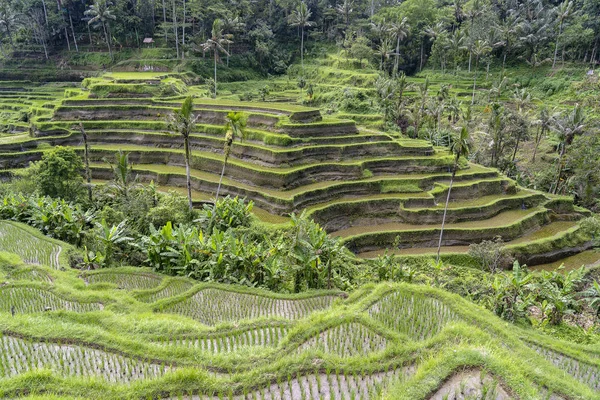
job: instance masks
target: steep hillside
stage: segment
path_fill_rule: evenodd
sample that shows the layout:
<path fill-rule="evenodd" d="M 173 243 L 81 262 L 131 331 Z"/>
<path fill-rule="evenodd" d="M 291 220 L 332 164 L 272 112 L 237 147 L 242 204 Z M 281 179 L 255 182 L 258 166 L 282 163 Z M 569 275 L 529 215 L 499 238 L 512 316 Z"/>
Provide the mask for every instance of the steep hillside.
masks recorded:
<path fill-rule="evenodd" d="M 409 139 L 357 126 L 353 120 L 321 116 L 319 109 L 279 102 L 246 102 L 224 99 L 213 100 L 198 98 L 193 102 L 199 122 L 191 139 L 192 154 L 191 161 L 194 197 L 198 203 L 212 201 L 222 170 L 226 115 L 230 111 L 243 111 L 248 117 L 247 140 L 234 143 L 223 181 L 221 194 L 248 198 L 255 203 L 257 215 L 266 222 L 284 224 L 289 213 L 305 211 L 330 233 L 341 238 L 351 250 L 363 257 L 374 257 L 388 248 L 402 255 L 431 254 L 437 245 L 454 157 L 446 149 L 434 147 L 426 141 Z M 203 94 L 203 88 L 185 85 L 176 75 L 149 73 L 114 73 L 100 79 L 86 79 L 82 87 L 65 89 L 52 85 L 33 86 L 23 82 L 2 82 L 5 108 L 33 110 L 35 114 L 28 123 L 16 121 L 8 126 L 9 133 L 0 138 L 1 166 L 9 173 L 40 159 L 47 146 L 71 146 L 84 154 L 80 123 L 89 137 L 92 177 L 98 183 L 113 179 L 113 173 L 109 164 L 118 150 L 127 152 L 139 179 L 144 182 L 154 181 L 161 191 L 185 187 L 185 164 L 181 138 L 168 131 L 167 116 L 181 106 L 182 93 Z M 466 254 L 469 244 L 501 237 L 520 261 L 532 265 L 553 262 L 591 248 L 589 238 L 579 230 L 578 221 L 589 212 L 574 206 L 572 199 L 524 189 L 494 169 L 483 167 L 463 161 L 452 188 L 443 244 L 443 254 Z"/>
<path fill-rule="evenodd" d="M 338 399 L 342 398 L 437 399 L 598 399 L 599 352 L 593 347 L 567 344 L 515 326 L 509 326 L 477 306 L 442 290 L 406 284 L 368 285 L 349 295 L 336 291 L 309 292 L 299 295 L 284 295 L 235 286 L 198 283 L 184 278 L 170 278 L 140 268 L 118 268 L 90 272 L 43 267 L 44 257 L 31 257 L 26 265 L 15 255 L 6 252 L 2 254 L 0 298 L 0 396 L 12 398 L 30 395 L 34 398 L 177 399 Z M 43 239 L 31 229 L 12 223 L 3 223 L 3 238 L 14 244 L 41 240 L 39 247 L 65 250 L 69 245 Z"/>

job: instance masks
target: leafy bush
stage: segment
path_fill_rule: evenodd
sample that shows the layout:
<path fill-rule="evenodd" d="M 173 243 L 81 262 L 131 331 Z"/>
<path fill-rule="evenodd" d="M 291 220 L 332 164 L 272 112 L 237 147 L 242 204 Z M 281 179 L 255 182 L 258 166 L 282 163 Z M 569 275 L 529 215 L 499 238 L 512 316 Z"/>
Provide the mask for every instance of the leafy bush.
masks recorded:
<path fill-rule="evenodd" d="M 217 201 L 216 206 L 205 204 L 197 221 L 201 224 L 202 228 L 207 232 L 212 232 L 215 230 L 225 231 L 231 228 L 244 227 L 250 226 L 252 217 L 251 213 L 253 206 L 253 201 L 246 203 L 245 200 L 238 197 L 232 198 L 228 196 Z"/>

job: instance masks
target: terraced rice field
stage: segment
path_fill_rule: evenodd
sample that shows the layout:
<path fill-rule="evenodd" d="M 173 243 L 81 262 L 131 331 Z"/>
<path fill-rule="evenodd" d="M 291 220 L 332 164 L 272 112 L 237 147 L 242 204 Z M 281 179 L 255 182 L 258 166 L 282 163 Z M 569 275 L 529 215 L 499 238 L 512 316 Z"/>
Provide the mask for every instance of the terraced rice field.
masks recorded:
<path fill-rule="evenodd" d="M 208 285 L 131 268 L 121 268 L 83 273 L 72 269 L 50 275 L 51 268 L 13 265 L 6 284 L 0 288 L 0 395 L 15 399 L 27 392 L 32 378 L 39 393 L 67 396 L 85 393 L 84 398 L 129 399 L 150 398 L 173 399 L 381 399 L 510 399 L 534 393 L 535 398 L 566 399 L 575 392 L 582 398 L 598 390 L 598 369 L 587 361 L 548 350 L 534 340 L 521 343 L 518 339 L 511 344 L 511 366 L 506 367 L 501 349 L 511 327 L 471 303 L 437 289 L 403 284 L 383 284 L 364 288 L 348 297 L 332 292 L 283 296 L 260 290 L 213 284 Z M 560 392 L 564 381 L 569 383 L 569 393 Z M 532 358 L 530 346 L 537 349 L 541 356 Z M 567 374 L 558 378 L 555 365 Z M 36 279 L 48 275 L 52 280 Z M 514 385 L 513 374 L 520 376 Z M 35 279 L 27 280 L 35 270 Z"/>
<path fill-rule="evenodd" d="M 257 216 L 269 224 L 287 223 L 289 213 L 305 210 L 332 234 L 341 238 L 352 251 L 365 257 L 402 250 L 399 254 L 428 255 L 436 244 L 449 182 L 452 158 L 446 151 L 421 140 L 411 140 L 357 125 L 354 120 L 320 115 L 319 110 L 288 103 L 238 102 L 228 97 L 228 87 L 238 87 L 239 83 L 223 84 L 221 100 L 195 98 L 195 109 L 200 116 L 196 130 L 190 137 L 192 156 L 192 188 L 197 202 L 211 201 L 216 191 L 223 162 L 224 128 L 225 116 L 228 111 L 243 111 L 248 115 L 247 140 L 233 144 L 222 187 L 223 195 L 246 197 L 255 203 Z M 142 86 L 149 78 L 131 72 L 117 78 L 113 73 L 92 81 L 89 91 L 81 91 L 76 97 L 62 98 L 63 93 L 51 87 L 32 88 L 30 83 L 11 82 L 6 89 L 19 95 L 14 102 L 43 102 L 45 112 L 38 116 L 36 138 L 27 137 L 21 132 L 0 139 L 0 168 L 18 169 L 41 157 L 44 146 L 61 144 L 83 151 L 80 132 L 76 128 L 81 120 L 89 136 L 92 174 L 96 183 L 112 179 L 112 172 L 106 162 L 118 150 L 126 150 L 141 181 L 154 181 L 161 190 L 182 190 L 186 181 L 182 145 L 167 131 L 166 116 L 181 105 L 181 100 L 160 97 L 158 89 L 169 74 L 151 78 L 151 85 Z M 471 243 L 501 236 L 527 265 L 553 262 L 579 251 L 581 243 L 572 243 L 563 251 L 554 251 L 551 244 L 536 247 L 538 253 L 527 253 L 528 244 L 564 234 L 586 213 L 573 209 L 572 200 L 556 198 L 521 188 L 495 170 L 467 163 L 456 176 L 450 200 L 444 246 L 448 253 L 459 253 Z M 359 79 L 371 86 L 375 73 L 358 74 L 331 67 L 340 60 L 327 60 L 317 76 L 339 79 Z M 39 253 L 36 247 L 25 247 L 23 257 L 32 262 L 39 261 L 51 265 L 55 253 Z M 112 99 L 109 92 L 114 85 L 125 85 L 133 90 Z M 399 249 L 390 249 L 397 238 L 401 239 Z M 432 80 L 431 87 L 438 87 L 444 82 Z M 359 121 L 361 116 L 346 115 Z M 416 84 L 424 80 L 414 77 Z M 290 83 L 278 82 L 283 87 Z"/>
<path fill-rule="evenodd" d="M 61 266 L 61 261 L 60 257 L 63 250 L 62 246 L 54 243 L 49 240 L 36 236 L 14 223 L 4 221 L 0 221 L 0 246 L 4 251 L 11 252 L 18 255 L 25 263 L 39 265 L 45 265 L 57 269 Z"/>
<path fill-rule="evenodd" d="M 292 320 L 303 318 L 313 312 L 329 308 L 336 296 L 331 295 L 320 295 L 308 298 L 294 299 L 283 299 L 208 288 L 200 291 L 186 299 L 161 308 L 161 312 L 174 313 L 189 317 L 208 325 L 216 325 L 220 323 L 265 317 L 277 317 Z"/>

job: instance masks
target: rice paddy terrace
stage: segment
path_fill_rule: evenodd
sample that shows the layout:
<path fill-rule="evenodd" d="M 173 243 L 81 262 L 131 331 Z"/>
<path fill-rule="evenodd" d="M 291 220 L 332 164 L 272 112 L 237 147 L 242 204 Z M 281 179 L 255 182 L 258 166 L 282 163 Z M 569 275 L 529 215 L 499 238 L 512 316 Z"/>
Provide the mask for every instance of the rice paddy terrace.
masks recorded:
<path fill-rule="evenodd" d="M 57 267 L 43 265 L 49 260 L 45 254 L 69 247 L 63 243 L 45 239 L 40 233 L 14 223 L 1 225 L 5 239 L 0 255 L 0 391 L 0 397 L 139 399 L 348 399 L 599 399 L 600 354 L 596 348 L 564 343 L 535 332 L 507 324 L 476 305 L 438 289 L 405 284 L 369 285 L 349 294 L 336 291 L 307 292 L 299 295 L 284 295 L 230 285 L 203 284 L 184 278 L 166 277 L 141 268 L 118 268 L 95 271 L 72 270 L 61 258 Z M 35 243 L 41 253 L 29 256 L 27 264 L 12 252 L 22 243 Z"/>
<path fill-rule="evenodd" d="M 403 139 L 381 132 L 357 127 L 354 121 L 322 116 L 318 110 L 285 103 L 250 103 L 225 99 L 213 100 L 195 98 L 195 111 L 199 116 L 196 132 L 192 136 L 192 184 L 196 202 L 212 201 L 222 167 L 226 113 L 233 110 L 246 112 L 248 116 L 248 139 L 234 144 L 223 182 L 222 195 L 241 196 L 254 201 L 258 217 L 270 223 L 286 223 L 289 213 L 305 210 L 330 233 L 341 238 L 352 251 L 364 257 L 373 257 L 390 248 L 396 239 L 401 245 L 392 251 L 404 255 L 430 254 L 437 244 L 444 202 L 448 190 L 452 157 L 445 149 L 434 147 L 426 141 Z M 10 113 L 31 109 L 35 112 L 29 124 L 13 116 L 0 139 L 0 166 L 9 173 L 41 158 L 44 148 L 56 145 L 71 146 L 82 152 L 83 146 L 79 123 L 83 124 L 90 141 L 93 179 L 100 182 L 112 179 L 112 172 L 105 160 L 113 158 L 117 150 L 127 151 L 141 181 L 153 181 L 163 190 L 184 188 L 185 182 L 184 158 L 181 139 L 167 130 L 166 116 L 181 105 L 181 90 L 188 90 L 178 77 L 139 73 L 114 73 L 100 78 L 87 78 L 82 85 L 62 84 L 35 86 L 26 82 L 2 82 L 0 107 Z M 456 177 L 451 197 L 442 251 L 447 256 L 466 253 L 468 244 L 500 236 L 520 259 L 530 265 L 552 262 L 586 250 L 591 243 L 579 231 L 578 222 L 588 211 L 574 207 L 571 198 L 557 197 L 521 188 L 495 170 L 465 163 Z M 190 86 L 188 93 L 201 93 L 200 89 Z"/>

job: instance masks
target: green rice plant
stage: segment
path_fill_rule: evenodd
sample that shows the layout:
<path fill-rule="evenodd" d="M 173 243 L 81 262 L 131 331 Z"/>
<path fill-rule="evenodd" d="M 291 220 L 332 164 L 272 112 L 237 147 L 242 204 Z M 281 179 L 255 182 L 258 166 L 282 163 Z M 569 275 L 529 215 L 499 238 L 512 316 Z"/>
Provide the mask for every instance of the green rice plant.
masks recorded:
<path fill-rule="evenodd" d="M 399 291 L 395 291 L 386 295 L 374 304 L 369 307 L 367 311 L 370 316 L 388 328 L 403 333 L 416 340 L 422 340 L 430 338 L 441 331 L 445 325 L 450 322 L 458 320 L 457 315 L 447 306 L 442 302 L 434 298 L 417 295 L 406 294 Z"/>
<path fill-rule="evenodd" d="M 181 294 L 185 292 L 190 289 L 193 285 L 192 283 L 187 281 L 176 279 L 171 279 L 165 286 L 160 288 L 156 288 L 157 290 L 150 291 L 138 294 L 136 296 L 137 299 L 143 302 L 152 303 L 157 301 L 163 299 Z"/>
<path fill-rule="evenodd" d="M 589 386 L 596 391 L 600 391 L 600 366 L 589 364 L 547 348 L 538 345 L 530 344 L 530 345 L 535 351 L 557 367 L 563 370 L 571 375 L 581 382 Z"/>
<path fill-rule="evenodd" d="M 97 377 L 112 383 L 128 383 L 136 380 L 157 378 L 169 371 L 171 367 L 152 362 L 137 359 L 91 347 L 31 340 L 7 335 L 0 335 L 0 377 L 12 377 L 38 369 L 47 368 L 52 370 L 57 375 L 65 377 L 73 376 L 78 377 Z"/>
<path fill-rule="evenodd" d="M 151 289 L 157 287 L 162 281 L 162 276 L 156 274 L 144 272 L 119 272 L 108 270 L 96 272 L 82 275 L 82 277 L 88 284 L 101 283 L 110 283 L 115 285 L 120 289 L 130 290 Z"/>
<path fill-rule="evenodd" d="M 54 281 L 51 275 L 45 271 L 41 269 L 33 267 L 20 267 L 16 269 L 8 275 L 10 279 L 15 280 L 22 280 L 42 282 L 50 284 Z"/>
<path fill-rule="evenodd" d="M 330 295 L 323 295 L 300 299 L 284 299 L 229 291 L 210 288 L 199 291 L 190 297 L 178 302 L 164 307 L 160 311 L 183 315 L 194 319 L 208 325 L 214 325 L 225 322 L 230 322 L 263 317 L 276 317 L 294 320 L 305 317 L 312 312 L 329 308 L 336 296 Z"/>
<path fill-rule="evenodd" d="M 61 246 L 50 241 L 33 235 L 25 230 L 11 223 L 4 221 L 0 221 L 0 250 L 15 253 L 28 264 L 45 265 L 57 269 L 60 267 L 60 255 L 63 250 Z"/>
<path fill-rule="evenodd" d="M 323 352 L 336 355 L 340 357 L 365 356 L 371 353 L 384 350 L 389 340 L 360 323 L 352 322 L 342 324 L 328 329 L 311 338 L 300 346 L 298 350 L 300 352 L 310 349 L 316 349 Z"/>
<path fill-rule="evenodd" d="M 102 303 L 86 302 L 66 299 L 46 289 L 34 287 L 19 286 L 15 287 L 11 286 L 0 287 L 0 312 L 13 312 L 17 314 L 32 313 L 42 312 L 56 310 L 64 310 L 78 312 L 86 312 L 104 309 Z"/>
<path fill-rule="evenodd" d="M 162 338 L 154 342 L 156 344 L 173 348 L 179 347 L 197 349 L 210 353 L 227 353 L 239 351 L 241 348 L 254 346 L 267 347 L 276 347 L 284 336 L 286 336 L 289 330 L 288 326 L 281 324 L 272 324 L 264 326 L 254 327 L 221 333 L 210 334 L 194 336 L 188 336 L 171 337 Z"/>

